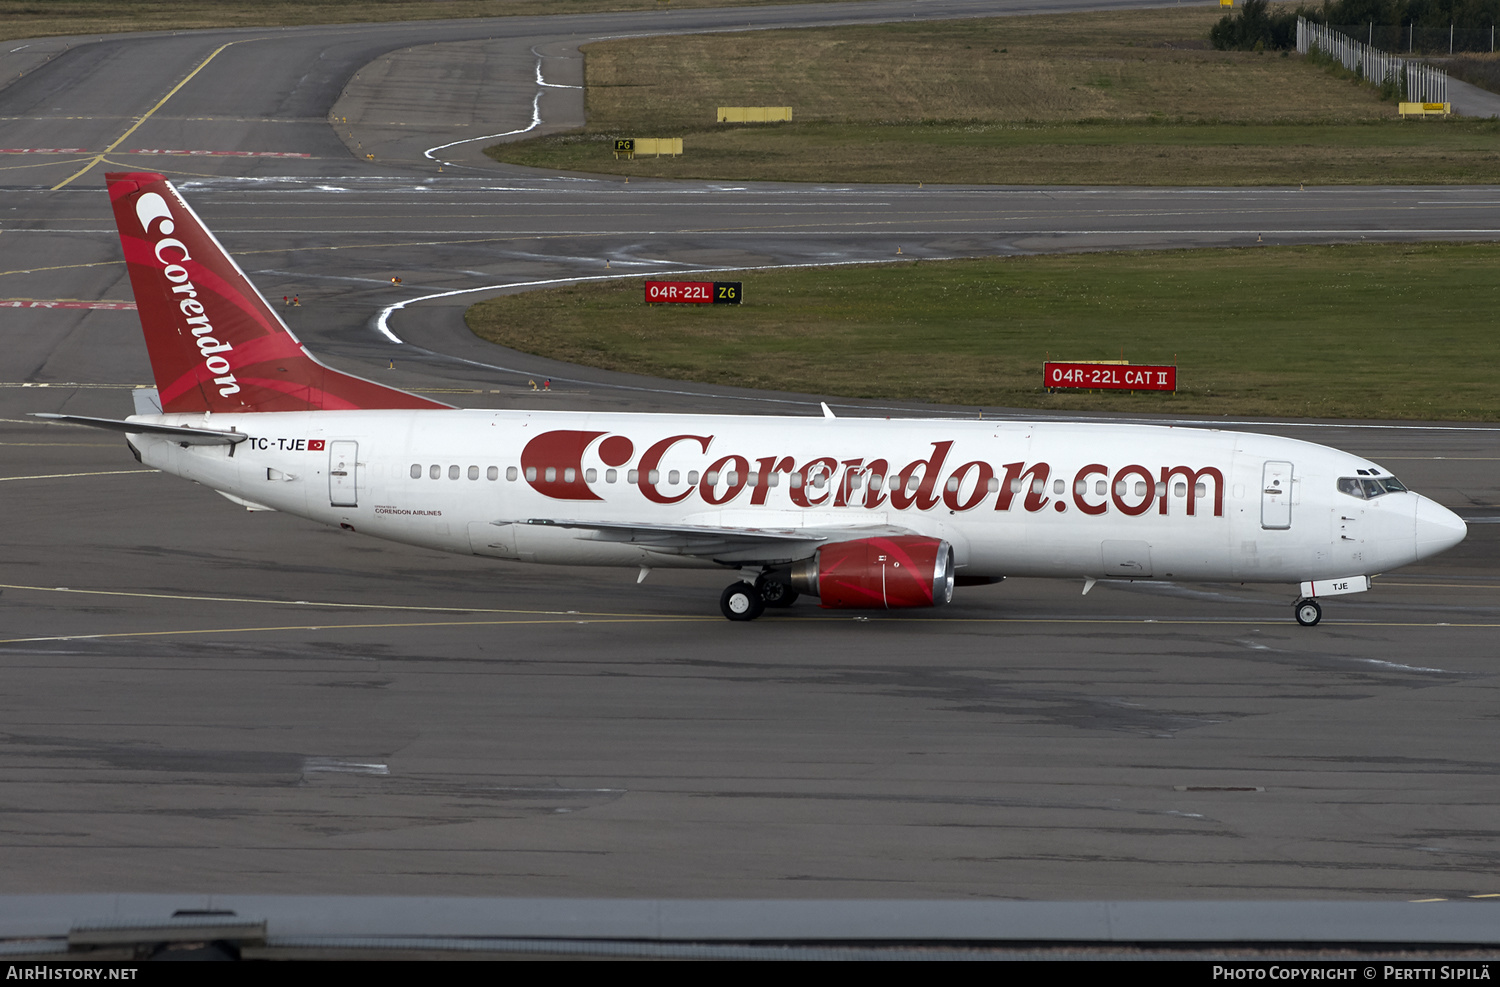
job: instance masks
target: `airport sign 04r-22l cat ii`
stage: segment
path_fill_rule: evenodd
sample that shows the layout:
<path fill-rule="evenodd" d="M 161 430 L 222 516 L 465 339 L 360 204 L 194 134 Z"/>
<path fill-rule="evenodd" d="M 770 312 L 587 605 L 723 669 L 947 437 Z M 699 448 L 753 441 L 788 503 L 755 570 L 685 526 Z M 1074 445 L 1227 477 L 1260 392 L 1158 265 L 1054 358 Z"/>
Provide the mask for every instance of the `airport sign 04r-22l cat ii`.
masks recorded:
<path fill-rule="evenodd" d="M 205 485 L 247 509 L 280 511 L 394 541 L 457 553 L 550 564 L 726 569 L 736 575 L 720 600 L 730 620 L 748 620 L 809 594 L 827 608 L 886 609 L 941 606 L 956 588 L 1022 576 L 1112 579 L 1297 583 L 1294 614 L 1303 625 L 1319 622 L 1321 597 L 1368 590 L 1371 576 L 1441 552 L 1465 538 L 1464 521 L 1364 458 L 1303 441 L 1251 433 L 1145 425 L 922 419 L 799 417 L 463 410 L 328 368 L 309 354 L 169 182 L 153 173 L 115 173 L 107 181 L 157 387 L 138 392 L 137 413 L 123 420 L 45 415 L 121 431 L 142 463 Z"/>

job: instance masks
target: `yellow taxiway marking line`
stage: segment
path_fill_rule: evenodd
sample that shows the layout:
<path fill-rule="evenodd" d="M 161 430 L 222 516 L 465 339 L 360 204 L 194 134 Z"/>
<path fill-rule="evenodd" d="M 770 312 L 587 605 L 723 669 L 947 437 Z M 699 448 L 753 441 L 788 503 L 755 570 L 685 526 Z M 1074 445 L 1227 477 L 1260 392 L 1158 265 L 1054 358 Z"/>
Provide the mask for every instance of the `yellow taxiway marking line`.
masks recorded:
<path fill-rule="evenodd" d="M 467 237 L 460 239 L 378 242 L 358 242 L 352 241 L 328 245 L 296 246 L 236 251 L 236 256 L 324 251 L 347 251 L 359 249 L 405 248 L 496 243 L 523 240 L 554 239 L 554 237 L 515 235 L 489 237 Z M 607 234 L 589 234 L 590 237 L 601 237 Z"/>
<path fill-rule="evenodd" d="M 365 610 L 418 610 L 422 612 L 506 613 L 512 618 L 451 621 L 370 622 L 366 624 L 291 624 L 268 627 L 212 627 L 199 630 L 165 630 L 111 631 L 95 634 L 58 634 L 36 637 L 6 637 L 0 643 L 34 643 L 52 640 L 93 640 L 108 637 L 161 637 L 188 634 L 242 634 L 302 630 L 368 630 L 391 627 L 498 627 L 517 624 L 648 624 L 652 622 L 717 621 L 718 617 L 701 613 L 630 613 L 578 612 L 574 610 L 518 610 L 477 607 L 404 606 L 384 603 L 327 603 L 315 600 L 270 600 L 254 597 L 212 597 L 164 592 L 129 592 L 118 589 L 75 589 L 70 586 L 31 586 L 0 583 L 0 589 L 143 598 L 150 600 L 186 600 L 195 603 L 251 603 L 275 606 L 305 606 Z M 1187 619 L 1121 618 L 1059 618 L 1055 616 L 963 616 L 941 619 L 946 624 L 1104 624 L 1119 626 L 1123 624 L 1194 625 L 1266 625 L 1265 619 Z M 1460 622 L 1332 621 L 1343 627 L 1500 627 L 1500 624 L 1464 624 Z M 918 616 L 847 616 L 822 613 L 802 617 L 818 622 L 882 619 L 923 619 Z"/>
<path fill-rule="evenodd" d="M 137 470 L 123 470 L 59 474 L 24 476 L 0 477 L 0 482 L 20 480 L 33 480 L 95 476 L 129 474 L 158 473 L 158 470 L 150 469 L 139 469 Z"/>
<path fill-rule="evenodd" d="M 296 246 L 292 245 L 270 248 L 235 251 L 234 257 L 268 254 L 279 255 L 326 251 L 349 251 L 363 249 L 409 248 L 498 243 L 517 241 L 539 241 L 571 237 L 575 239 L 604 238 L 615 234 L 602 232 L 595 233 L 547 235 L 543 234 L 522 234 L 482 237 L 466 237 L 457 239 L 375 242 L 348 241 L 335 244 Z M 219 175 L 157 168 L 163 174 L 211 178 L 223 177 Z M 0 271 L 0 275 L 24 273 L 45 270 L 63 269 L 74 266 L 82 267 L 95 265 L 65 265 L 55 268 L 40 268 L 12 271 Z M 857 264 L 900 263 L 899 259 L 890 261 L 861 261 L 849 262 Z M 116 163 L 123 168 L 135 167 L 124 163 Z M 636 275 L 622 274 L 619 279 L 629 278 Z"/>
<path fill-rule="evenodd" d="M 83 589 L 12 584 L 0 584 L 0 590 L 8 590 L 202 602 L 398 611 L 506 614 L 566 618 L 648 619 L 698 619 L 693 615 L 643 615 L 608 612 L 557 611 L 459 606 L 424 606 L 232 597 Z M 927 617 L 915 615 L 893 618 L 878 613 L 864 620 L 940 620 L 945 623 L 1109 624 L 1114 625 L 1136 624 L 1197 626 L 1208 625 L 1260 625 L 1268 623 L 1267 619 L 1217 618 L 1171 619 L 1129 617 L 1078 618 L 972 617 Z M 1500 623 L 1451 622 L 1410 622 L 1339 620 L 1330 622 L 1345 626 L 1398 627 L 1497 627 Z M 806 619 L 849 620 L 861 615 L 839 616 L 828 614 Z"/>
<path fill-rule="evenodd" d="M 543 624 L 649 623 L 672 622 L 716 622 L 722 618 L 710 615 L 644 615 L 594 616 L 579 614 L 527 618 L 468 621 L 435 621 L 376 623 L 293 625 L 126 632 L 115 632 L 0 639 L 0 645 L 147 637 L 286 632 L 295 631 L 338 631 L 362 629 L 428 628 L 439 627 L 483 627 Z M 960 619 L 943 622 L 1082 624 L 1100 623 L 1121 624 L 1121 620 L 1021 619 L 998 618 L 989 620 Z M 1340 621 L 1339 626 L 1442 626 L 1495 628 L 1500 624 L 1383 624 Z M 1132 621 L 1137 622 L 1163 624 L 1246 624 L 1265 625 L 1266 621 Z M 810 618 L 819 622 L 851 619 L 827 616 Z"/>
<path fill-rule="evenodd" d="M 421 606 L 331 602 L 261 598 L 216 597 L 198 595 L 79 589 L 60 587 L 0 584 L 0 589 L 154 599 L 254 604 L 267 605 L 428 612 L 482 613 L 538 616 L 628 618 L 638 615 L 606 612 L 584 612 L 565 610 L 540 610 L 454 606 Z"/>
<path fill-rule="evenodd" d="M 1373 584 L 1373 588 L 1392 587 L 1417 588 L 1451 588 L 1474 589 L 1500 589 L 1500 585 L 1484 584 L 1417 583 L 1408 583 L 1382 580 L 1378 580 Z"/>
<path fill-rule="evenodd" d="M 602 238 L 614 235 L 609 232 L 574 234 L 516 234 L 497 236 L 467 236 L 457 239 L 375 242 L 348 241 L 335 244 L 307 246 L 292 246 L 236 251 L 234 256 L 293 253 L 315 251 L 329 251 L 400 247 L 418 247 L 498 243 L 516 241 L 534 241 L 572 238 Z M 215 175 L 203 175 L 202 177 L 222 177 Z M 183 172 L 173 172 L 177 174 L 190 174 Z"/>
<path fill-rule="evenodd" d="M 13 584 L 0 584 L 0 590 L 8 590 L 200 602 L 373 610 L 430 612 L 480 613 L 587 618 L 632 619 L 697 619 L 691 615 L 641 615 L 612 612 L 550 611 L 462 606 L 425 606 L 210 596 L 183 594 L 84 589 Z M 975 618 L 954 617 L 928 618 L 920 616 L 892 617 L 876 615 L 864 619 L 907 620 L 935 619 L 944 622 L 1079 624 L 1232 625 L 1259 625 L 1267 623 L 1267 619 L 1211 618 L 1187 619 L 1164 619 L 1131 617 L 1105 618 L 1035 618 L 1013 617 Z M 1492 623 L 1426 622 L 1396 622 L 1337 620 L 1339 626 L 1415 626 L 1492 627 L 1500 625 Z M 848 620 L 855 617 L 827 614 L 805 619 Z"/>
<path fill-rule="evenodd" d="M 106 155 L 121 144 L 205 67 L 220 53 L 228 47 L 241 42 L 229 42 L 216 49 L 143 115 L 136 119 L 134 123 L 102 152 L 93 158 L 79 171 L 50 189 L 54 191 L 64 187 L 90 170 L 104 160 Z"/>
<path fill-rule="evenodd" d="M 18 170 L 31 169 L 45 167 L 53 167 L 70 164 L 85 159 L 76 157 L 69 160 L 57 161 L 43 161 L 20 165 L 0 166 L 0 171 Z"/>
<path fill-rule="evenodd" d="M 1118 618 L 1021 618 L 999 617 L 993 618 L 935 617 L 887 617 L 882 614 L 866 620 L 929 620 L 954 623 L 1106 624 L 1117 626 L 1139 624 L 1166 626 L 1253 626 L 1278 625 L 1284 622 L 1281 618 L 1245 619 L 1233 618 L 1169 619 L 1124 617 Z M 1370 621 L 1339 619 L 1322 622 L 1340 627 L 1414 627 L 1491 628 L 1500 627 L 1500 623 L 1443 621 L 1423 622 Z"/>
<path fill-rule="evenodd" d="M 69 389 L 153 389 L 155 384 L 127 384 L 56 382 L 47 383 L 13 382 L 0 382 L 0 389 L 27 389 L 46 388 Z M 500 389 L 466 388 L 413 387 L 408 389 L 420 393 L 467 394 L 506 393 Z M 0 423 L 30 424 L 47 426 L 88 427 L 75 423 L 52 420 L 40 420 L 0 418 Z"/>
<path fill-rule="evenodd" d="M 165 167 L 157 167 L 152 171 L 166 175 L 208 178 L 218 178 L 223 176 L 211 173 L 202 173 L 187 171 L 180 169 L 169 169 Z M 103 163 L 127 170 L 139 170 L 139 165 L 106 158 Z M 157 161 L 162 159 L 154 157 Z M 194 160 L 203 160 L 199 158 Z"/>
<path fill-rule="evenodd" d="M 659 622 L 703 622 L 721 620 L 716 616 L 648 616 L 597 617 L 588 619 L 560 617 L 545 619 L 524 619 L 469 621 L 441 621 L 351 624 L 213 628 L 208 629 L 126 632 L 0 639 L 0 645 L 27 643 L 60 642 L 121 638 L 302 631 L 480 626 L 510 626 L 528 624 L 654 623 Z"/>
<path fill-rule="evenodd" d="M 23 274 L 30 274 L 38 272 L 95 267 L 100 266 L 122 265 L 125 261 L 118 261 L 94 262 L 85 263 L 35 267 L 5 271 L 0 271 L 0 276 Z"/>

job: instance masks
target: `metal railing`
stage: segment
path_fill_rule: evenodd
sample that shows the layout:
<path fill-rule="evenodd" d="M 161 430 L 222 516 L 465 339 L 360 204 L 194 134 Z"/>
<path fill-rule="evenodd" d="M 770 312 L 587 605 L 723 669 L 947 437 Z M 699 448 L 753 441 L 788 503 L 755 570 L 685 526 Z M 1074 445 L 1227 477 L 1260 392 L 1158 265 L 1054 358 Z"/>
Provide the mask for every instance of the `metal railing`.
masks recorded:
<path fill-rule="evenodd" d="M 1399 87 L 1398 98 L 1419 102 L 1446 102 L 1448 77 L 1444 71 L 1391 54 L 1349 37 L 1338 31 L 1299 17 L 1297 25 L 1297 50 L 1304 55 L 1315 49 L 1335 59 L 1346 68 L 1375 84 L 1393 83 Z"/>

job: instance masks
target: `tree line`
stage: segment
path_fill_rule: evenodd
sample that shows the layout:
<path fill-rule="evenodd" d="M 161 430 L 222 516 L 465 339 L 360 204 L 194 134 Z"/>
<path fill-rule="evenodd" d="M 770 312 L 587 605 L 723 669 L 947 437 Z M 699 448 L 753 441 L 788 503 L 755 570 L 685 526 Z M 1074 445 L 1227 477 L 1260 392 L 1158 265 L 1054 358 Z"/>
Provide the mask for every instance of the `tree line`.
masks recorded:
<path fill-rule="evenodd" d="M 1500 20 L 1500 0 L 1326 0 L 1320 5 L 1279 6 L 1272 11 L 1267 0 L 1246 0 L 1240 9 L 1220 19 L 1210 30 L 1210 42 L 1218 49 L 1255 50 L 1295 48 L 1297 16 L 1326 25 L 1412 26 L 1417 31 L 1447 29 L 1452 26 L 1459 30 L 1489 28 Z"/>

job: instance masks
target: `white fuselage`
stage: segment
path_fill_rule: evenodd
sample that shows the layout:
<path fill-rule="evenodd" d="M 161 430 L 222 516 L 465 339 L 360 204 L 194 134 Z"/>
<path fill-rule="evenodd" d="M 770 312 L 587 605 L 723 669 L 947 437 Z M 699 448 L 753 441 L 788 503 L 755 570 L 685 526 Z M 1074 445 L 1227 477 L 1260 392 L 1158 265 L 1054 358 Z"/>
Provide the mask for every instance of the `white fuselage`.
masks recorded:
<path fill-rule="evenodd" d="M 367 411 L 145 416 L 131 420 L 244 432 L 252 438 L 233 446 L 181 445 L 169 438 L 131 435 L 145 463 L 249 503 L 392 540 L 446 551 L 559 564 L 715 567 L 735 562 L 657 552 L 585 529 L 514 523 L 537 519 L 785 530 L 886 526 L 949 541 L 961 577 L 1048 576 L 1285 582 L 1379 573 L 1452 546 L 1463 537 L 1464 524 L 1446 509 L 1412 492 L 1360 498 L 1339 491 L 1339 478 L 1386 473 L 1362 458 L 1316 444 L 1266 435 L 1181 427 L 962 420 L 892 420 L 445 410 Z"/>

